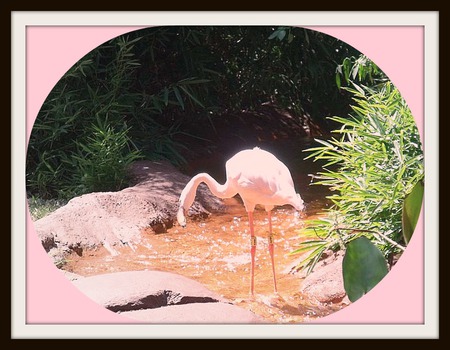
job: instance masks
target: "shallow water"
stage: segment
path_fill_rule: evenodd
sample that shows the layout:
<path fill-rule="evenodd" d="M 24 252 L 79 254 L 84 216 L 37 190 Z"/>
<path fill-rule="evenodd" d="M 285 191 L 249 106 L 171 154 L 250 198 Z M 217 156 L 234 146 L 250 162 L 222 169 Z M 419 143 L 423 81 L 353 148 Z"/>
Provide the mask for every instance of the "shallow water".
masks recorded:
<path fill-rule="evenodd" d="M 157 270 L 177 273 L 193 279 L 239 306 L 248 309 L 272 323 L 301 323 L 331 314 L 345 307 L 345 303 L 324 305 L 299 292 L 303 278 L 299 273 L 292 273 L 301 256 L 289 254 L 298 247 L 302 239 L 299 234 L 305 219 L 317 217 L 330 204 L 326 198 L 328 190 L 318 186 L 310 186 L 310 175 L 319 170 L 320 165 L 313 162 L 304 160 L 305 155 L 300 151 L 308 146 L 294 148 L 287 144 L 277 152 L 284 155 L 282 159 L 290 169 L 297 189 L 306 203 L 306 209 L 300 214 L 289 206 L 275 208 L 272 212 L 273 233 L 275 234 L 275 265 L 278 294 L 274 293 L 273 277 L 267 239 L 268 231 L 267 213 L 261 209 L 254 212 L 255 233 L 257 240 L 255 275 L 255 296 L 250 296 L 250 235 L 248 227 L 248 216 L 238 196 L 224 201 L 228 212 L 220 214 L 214 213 L 207 218 L 195 221 L 189 219 L 185 228 L 176 225 L 163 234 L 154 234 L 151 230 L 143 231 L 142 241 L 134 246 L 117 248 L 118 254 L 113 256 L 104 248 L 84 253 L 82 257 L 72 256 L 64 268 L 69 271 L 85 276 L 114 272 L 136 270 Z M 224 162 L 202 162 L 208 165 L 206 169 L 193 169 L 193 172 L 207 171 L 219 181 L 224 181 Z"/>
<path fill-rule="evenodd" d="M 213 214 L 206 219 L 199 221 L 189 221 L 186 229 L 176 225 L 166 233 L 157 235 L 150 231 L 144 231 L 142 241 L 134 246 L 118 248 L 118 255 L 112 255 L 103 248 L 85 253 L 82 257 L 72 256 L 64 269 L 85 276 L 122 271 L 139 270 L 157 270 L 177 273 L 193 279 L 203 284 L 211 290 L 228 299 L 234 304 L 250 310 L 264 318 L 267 322 L 278 323 L 298 323 L 325 316 L 343 308 L 345 304 L 336 304 L 324 305 L 303 295 L 299 291 L 303 279 L 297 274 L 291 271 L 300 257 L 290 254 L 302 240 L 298 233 L 306 216 L 313 217 L 307 212 L 300 215 L 290 207 L 281 207 L 273 210 L 272 216 L 273 230 L 275 234 L 275 263 L 278 294 L 274 293 L 272 269 L 267 241 L 268 227 L 267 213 L 263 210 L 257 210 L 254 215 L 255 233 L 258 239 L 256 254 L 255 279 L 255 297 L 250 297 L 250 237 L 247 214 L 239 201 L 235 199 L 226 200 L 228 214 Z"/>

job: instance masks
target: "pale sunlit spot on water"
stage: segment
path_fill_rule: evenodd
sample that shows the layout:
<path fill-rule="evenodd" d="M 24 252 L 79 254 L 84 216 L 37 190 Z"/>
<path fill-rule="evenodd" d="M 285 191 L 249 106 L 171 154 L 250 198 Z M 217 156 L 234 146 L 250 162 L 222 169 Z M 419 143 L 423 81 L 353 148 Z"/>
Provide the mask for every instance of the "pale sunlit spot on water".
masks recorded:
<path fill-rule="evenodd" d="M 225 200 L 228 210 L 227 214 L 212 214 L 206 219 L 199 221 L 188 220 L 187 227 L 173 226 L 167 233 L 155 234 L 149 230 L 143 232 L 142 241 L 131 249 L 127 247 L 118 248 L 119 255 L 112 256 L 103 248 L 90 252 L 82 258 L 72 257 L 65 269 L 84 276 L 121 271 L 140 270 L 157 270 L 177 273 L 195 280 L 201 283 L 211 290 L 230 300 L 233 304 L 252 311 L 272 323 L 301 323 L 331 314 L 346 306 L 342 303 L 325 305 L 311 299 L 299 292 L 303 278 L 290 272 L 300 257 L 290 254 L 302 240 L 298 233 L 306 216 L 311 218 L 316 215 L 312 207 L 304 213 L 300 214 L 288 206 L 274 209 L 272 213 L 273 231 L 275 235 L 275 260 L 278 294 L 273 292 L 273 278 L 267 238 L 268 232 L 268 220 L 265 210 L 256 210 L 254 214 L 255 233 L 257 237 L 255 277 L 255 298 L 250 298 L 250 234 L 248 228 L 248 217 L 242 204 L 236 199 Z"/>

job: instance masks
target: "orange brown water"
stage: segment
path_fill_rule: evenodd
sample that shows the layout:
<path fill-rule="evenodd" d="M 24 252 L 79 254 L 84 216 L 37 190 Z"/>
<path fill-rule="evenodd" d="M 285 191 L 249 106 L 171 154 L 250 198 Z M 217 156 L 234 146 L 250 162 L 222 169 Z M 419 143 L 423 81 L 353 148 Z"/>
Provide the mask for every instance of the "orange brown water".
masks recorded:
<path fill-rule="evenodd" d="M 237 199 L 226 200 L 228 212 L 224 214 L 212 214 L 208 218 L 197 221 L 188 220 L 186 229 L 176 225 L 163 234 L 156 235 L 150 230 L 144 231 L 142 241 L 132 247 L 124 247 L 117 249 L 120 254 L 113 256 L 103 248 L 93 251 L 85 252 L 82 257 L 72 255 L 64 269 L 84 276 L 123 271 L 140 270 L 157 270 L 177 273 L 193 279 L 201 283 L 211 290 L 228 299 L 234 304 L 252 311 L 271 323 L 300 323 L 330 314 L 343 308 L 346 304 L 336 304 L 324 305 L 303 295 L 299 290 L 303 279 L 299 275 L 291 272 L 300 256 L 289 255 L 301 241 L 298 230 L 302 227 L 305 217 L 313 217 L 318 208 L 311 204 L 301 216 L 290 207 L 275 208 L 272 213 L 273 230 L 275 235 L 275 260 L 278 294 L 274 293 L 272 270 L 267 240 L 268 228 L 267 213 L 263 210 L 257 210 L 254 214 L 255 233 L 258 238 L 257 242 L 255 276 L 255 298 L 250 298 L 250 235 L 248 227 L 248 218 L 243 206 Z M 316 205 L 323 206 L 323 202 Z"/>

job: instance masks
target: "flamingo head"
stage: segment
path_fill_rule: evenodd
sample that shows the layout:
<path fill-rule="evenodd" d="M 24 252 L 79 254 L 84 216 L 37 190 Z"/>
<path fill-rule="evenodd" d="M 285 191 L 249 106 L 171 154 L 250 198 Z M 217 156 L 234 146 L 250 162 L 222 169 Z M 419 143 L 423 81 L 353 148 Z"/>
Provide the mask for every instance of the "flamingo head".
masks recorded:
<path fill-rule="evenodd" d="M 185 209 L 180 204 L 180 206 L 177 213 L 177 220 L 181 227 L 186 227 L 186 222 Z"/>
<path fill-rule="evenodd" d="M 300 195 L 301 194 L 296 193 L 296 195 L 294 199 L 292 204 L 296 210 L 300 211 L 304 210 L 304 202 Z"/>

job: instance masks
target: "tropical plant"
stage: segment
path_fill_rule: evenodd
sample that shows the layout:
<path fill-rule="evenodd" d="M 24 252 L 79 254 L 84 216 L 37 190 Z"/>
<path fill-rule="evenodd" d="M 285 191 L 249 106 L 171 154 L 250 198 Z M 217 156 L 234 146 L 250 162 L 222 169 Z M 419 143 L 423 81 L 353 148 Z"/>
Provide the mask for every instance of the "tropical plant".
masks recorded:
<path fill-rule="evenodd" d="M 333 205 L 322 218 L 310 221 L 300 233 L 306 239 L 293 254 L 309 252 L 297 268 L 305 268 L 310 273 L 326 249 L 335 250 L 346 249 L 349 243 L 364 235 L 379 249 L 386 260 L 391 262 L 394 256 L 402 253 L 408 241 L 404 239 L 402 218 L 405 199 L 424 178 L 423 154 L 419 134 L 412 115 L 400 93 L 390 82 L 386 82 L 374 89 L 354 84 L 352 88 L 345 88 L 354 95 L 353 113 L 350 118 L 330 117 L 342 126 L 332 133 L 338 136 L 325 140 L 316 140 L 320 145 L 306 150 L 310 154 L 306 157 L 324 161 L 323 171 L 317 174 L 314 184 L 328 186 L 333 193 L 329 197 Z M 422 197 L 416 195 L 420 209 Z"/>
<path fill-rule="evenodd" d="M 320 124 L 323 116 L 347 111 L 350 94 L 343 94 L 334 88 L 335 65 L 345 57 L 357 55 L 357 51 L 337 39 L 315 31 L 292 27 L 252 26 L 188 26 L 161 26 L 134 31 L 105 42 L 80 60 L 63 76 L 50 93 L 39 112 L 30 137 L 27 158 L 27 190 L 29 194 L 48 198 L 57 197 L 70 197 L 99 187 L 87 185 L 87 178 L 79 175 L 97 167 L 86 164 L 96 159 L 86 150 L 96 148 L 102 136 L 93 127 L 102 124 L 103 136 L 126 140 L 123 151 L 107 155 L 115 158 L 129 150 L 151 160 L 167 159 L 178 167 L 187 162 L 186 157 L 195 158 L 191 144 L 199 141 L 206 151 L 213 147 L 217 121 L 226 121 L 230 114 L 257 110 L 267 103 L 290 111 L 294 118 L 309 116 Z M 119 170 L 106 160 L 104 166 L 109 164 L 111 173 Z M 123 187 L 126 181 L 119 181 Z"/>
<path fill-rule="evenodd" d="M 133 57 L 132 52 L 136 40 L 121 38 L 113 45 L 109 44 L 97 52 L 91 52 L 73 66 L 57 84 L 49 95 L 40 111 L 35 123 L 30 137 L 27 158 L 27 191 L 32 194 L 37 193 L 44 198 L 69 198 L 75 194 L 80 194 L 93 190 L 96 186 L 78 183 L 79 174 L 85 172 L 88 167 L 88 161 L 97 162 L 98 158 L 92 157 L 84 158 L 88 149 L 95 149 L 103 136 L 120 142 L 121 151 L 103 151 L 104 163 L 111 164 L 118 160 L 118 165 L 108 170 L 111 174 L 107 176 L 118 178 L 123 174 L 123 168 L 136 154 L 137 150 L 128 136 L 130 128 L 126 127 L 126 115 L 132 111 L 140 98 L 137 94 L 127 92 L 127 87 L 134 78 L 138 64 Z M 102 54 L 111 49 L 115 54 L 115 59 L 102 64 Z M 93 129 L 93 125 L 102 126 L 110 130 L 103 129 L 110 135 L 101 135 L 99 129 Z M 98 164 L 91 163 L 90 168 L 98 170 Z M 120 187 L 123 183 L 123 178 L 118 186 L 116 182 L 111 189 Z M 105 180 L 104 174 L 97 174 L 98 178 Z M 117 158 L 121 152 L 121 158 Z M 112 134 L 117 131 L 117 135 Z"/>
<path fill-rule="evenodd" d="M 344 58 L 343 62 L 337 66 L 335 78 L 336 78 L 336 84 L 340 89 L 343 85 L 351 85 L 351 83 L 357 83 L 369 86 L 374 90 L 377 86 L 381 86 L 389 80 L 381 69 L 372 61 L 366 56 L 361 54 L 357 57 L 353 56 Z"/>
<path fill-rule="evenodd" d="M 345 253 L 342 264 L 342 270 L 344 287 L 348 296 L 350 301 L 354 302 L 368 292 L 385 277 L 388 272 L 386 261 L 381 253 L 371 242 L 366 236 L 361 236 L 352 240 L 347 244 Z"/>
<path fill-rule="evenodd" d="M 128 136 L 129 128 L 125 129 L 117 130 L 111 125 L 107 119 L 103 120 L 98 118 L 97 123 L 91 125 L 91 135 L 84 140 L 76 142 L 77 150 L 68 161 L 70 166 L 74 166 L 74 171 L 72 179 L 73 183 L 68 190 L 73 190 L 73 186 L 78 186 L 76 193 L 80 193 L 121 190 L 125 186 L 127 178 L 126 171 L 130 164 L 141 157 L 139 151 L 130 149 Z"/>

